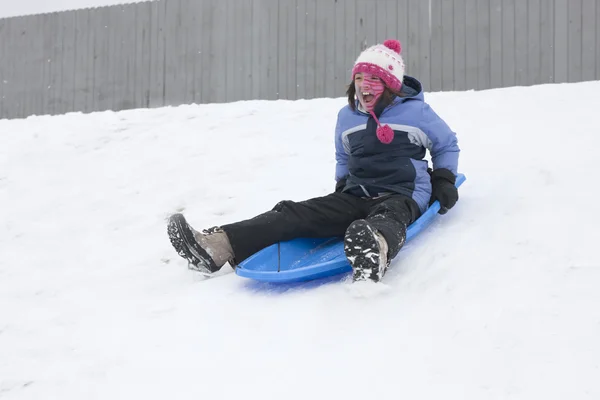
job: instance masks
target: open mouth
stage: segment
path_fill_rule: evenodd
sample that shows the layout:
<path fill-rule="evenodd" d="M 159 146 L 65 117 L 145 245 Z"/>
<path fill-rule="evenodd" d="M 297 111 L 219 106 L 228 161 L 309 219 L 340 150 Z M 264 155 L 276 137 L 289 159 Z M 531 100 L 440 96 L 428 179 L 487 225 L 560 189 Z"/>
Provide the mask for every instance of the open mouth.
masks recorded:
<path fill-rule="evenodd" d="M 365 105 L 370 105 L 374 101 L 375 97 L 372 93 L 368 92 L 362 92 L 362 98 Z"/>

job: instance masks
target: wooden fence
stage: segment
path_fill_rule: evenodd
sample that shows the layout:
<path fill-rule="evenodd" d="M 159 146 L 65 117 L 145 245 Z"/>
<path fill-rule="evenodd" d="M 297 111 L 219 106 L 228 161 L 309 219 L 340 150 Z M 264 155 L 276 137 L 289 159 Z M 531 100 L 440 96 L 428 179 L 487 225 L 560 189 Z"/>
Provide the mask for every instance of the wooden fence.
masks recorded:
<path fill-rule="evenodd" d="M 160 0 L 149 2 L 11 18 L 0 19 L 0 119 L 81 111 L 85 112 L 257 99 L 292 99 L 343 96 L 353 62 L 362 49 L 389 38 L 401 39 L 408 74 L 419 78 L 427 91 L 479 89 L 600 79 L 600 0 Z"/>

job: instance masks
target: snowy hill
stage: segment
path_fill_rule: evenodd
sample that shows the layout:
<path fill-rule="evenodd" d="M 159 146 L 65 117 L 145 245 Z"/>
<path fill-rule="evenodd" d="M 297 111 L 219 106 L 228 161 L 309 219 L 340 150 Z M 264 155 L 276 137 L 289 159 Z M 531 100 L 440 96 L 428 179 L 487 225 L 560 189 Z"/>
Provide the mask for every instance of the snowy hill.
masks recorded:
<path fill-rule="evenodd" d="M 461 151 L 460 171 L 468 175 L 456 207 L 403 249 L 386 277 L 382 292 L 358 298 L 345 281 L 284 291 L 254 284 L 231 273 L 208 281 L 198 277 L 174 252 L 166 236 L 165 218 L 181 210 L 198 229 L 254 216 L 283 199 L 299 200 L 328 193 L 334 186 L 333 131 L 337 112 L 346 100 L 266 101 L 32 118 L 0 122 L 0 398 L 13 399 L 423 399 L 442 400 L 523 399 L 599 399 L 600 393 L 600 267 L 597 242 L 600 219 L 594 208 L 600 190 L 594 180 L 600 139 L 596 115 L 600 109 L 600 81 L 473 92 L 427 94 L 426 99 L 458 134 Z"/>

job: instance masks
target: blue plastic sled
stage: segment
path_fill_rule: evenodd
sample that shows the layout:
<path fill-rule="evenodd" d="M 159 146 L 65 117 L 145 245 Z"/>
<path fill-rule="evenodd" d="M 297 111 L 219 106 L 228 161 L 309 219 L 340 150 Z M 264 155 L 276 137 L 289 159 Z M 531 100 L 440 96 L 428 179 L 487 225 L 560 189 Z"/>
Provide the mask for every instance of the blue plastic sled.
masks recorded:
<path fill-rule="evenodd" d="M 274 244 L 254 254 L 238 265 L 235 271 L 239 276 L 263 282 L 284 283 L 301 282 L 323 278 L 350 272 L 352 270 L 344 253 L 342 238 L 334 238 L 316 239 L 302 238 Z M 407 242 L 413 238 L 427 227 L 436 217 L 440 208 L 439 202 L 435 201 L 420 218 L 407 228 Z M 456 184 L 458 188 L 467 178 L 462 174 L 458 174 Z"/>

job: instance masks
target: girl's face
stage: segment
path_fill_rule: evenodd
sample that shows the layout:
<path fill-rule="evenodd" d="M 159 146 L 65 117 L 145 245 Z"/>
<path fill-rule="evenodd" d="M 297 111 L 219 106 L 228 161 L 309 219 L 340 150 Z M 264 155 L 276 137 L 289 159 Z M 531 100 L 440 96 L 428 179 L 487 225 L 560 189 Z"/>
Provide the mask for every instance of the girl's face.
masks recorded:
<path fill-rule="evenodd" d="M 385 88 L 383 81 L 376 76 L 369 74 L 357 73 L 354 78 L 355 91 L 361 106 L 367 111 L 372 111 L 382 93 L 384 92 Z"/>

